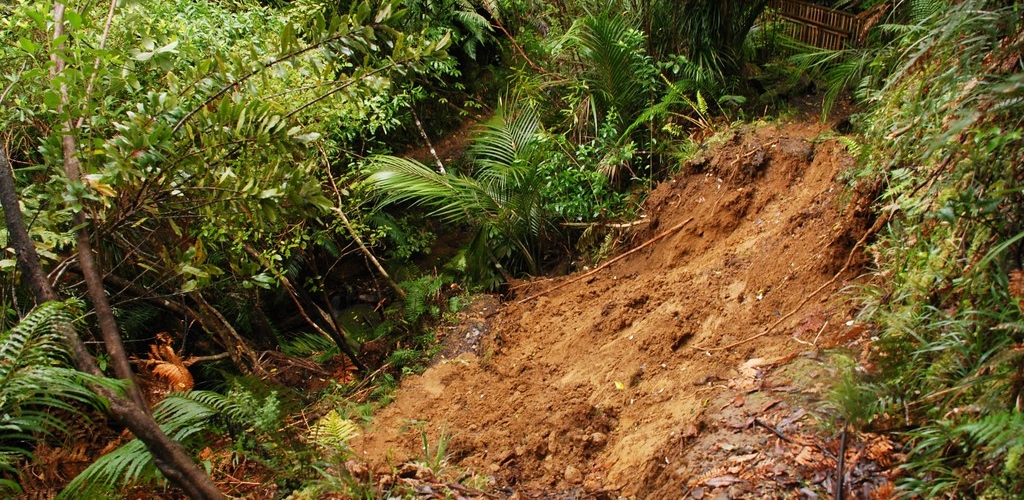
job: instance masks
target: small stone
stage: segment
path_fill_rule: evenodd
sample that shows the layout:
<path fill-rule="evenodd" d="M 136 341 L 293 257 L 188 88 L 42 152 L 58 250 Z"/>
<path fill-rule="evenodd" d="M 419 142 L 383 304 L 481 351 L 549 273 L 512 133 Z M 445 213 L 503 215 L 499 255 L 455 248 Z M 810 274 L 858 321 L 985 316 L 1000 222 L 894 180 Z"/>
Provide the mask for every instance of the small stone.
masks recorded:
<path fill-rule="evenodd" d="M 499 464 L 495 463 L 492 464 L 488 466 L 488 468 L 491 473 L 495 473 L 499 471 L 500 471 L 501 467 Z"/>
<path fill-rule="evenodd" d="M 603 446 L 607 441 L 607 436 L 603 433 L 599 432 L 595 432 L 590 435 L 590 439 L 593 444 L 597 446 Z"/>
<path fill-rule="evenodd" d="M 564 472 L 564 478 L 566 482 L 573 484 L 580 484 L 583 480 L 583 476 L 579 469 L 572 465 L 568 465 Z"/>
<path fill-rule="evenodd" d="M 516 446 L 514 452 L 516 456 L 522 456 L 526 454 L 527 450 L 526 446 L 520 445 Z"/>

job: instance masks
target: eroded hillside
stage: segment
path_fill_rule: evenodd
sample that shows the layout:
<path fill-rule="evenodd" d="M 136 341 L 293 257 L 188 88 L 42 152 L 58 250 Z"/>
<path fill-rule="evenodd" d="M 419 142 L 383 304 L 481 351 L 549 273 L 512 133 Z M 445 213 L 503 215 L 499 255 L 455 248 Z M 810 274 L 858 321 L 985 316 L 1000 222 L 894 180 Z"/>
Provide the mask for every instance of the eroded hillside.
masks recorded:
<path fill-rule="evenodd" d="M 494 311 L 476 311 L 488 323 L 452 332 L 451 336 L 480 335 L 473 351 L 442 360 L 421 375 L 405 378 L 395 400 L 375 417 L 372 431 L 353 442 L 355 452 L 381 474 L 406 460 L 424 459 L 423 432 L 432 444 L 448 433 L 449 464 L 480 476 L 508 495 L 661 498 L 700 497 L 717 489 L 737 496 L 784 495 L 801 487 L 827 491 L 831 478 L 820 478 L 835 442 L 795 447 L 756 424 L 807 421 L 790 393 L 807 393 L 792 388 L 790 359 L 805 360 L 811 376 L 835 375 L 833 363 L 818 349 L 850 341 L 852 313 L 840 292 L 861 270 L 854 246 L 869 227 L 836 177 L 854 162 L 829 126 L 811 116 L 790 124 L 765 124 L 737 129 L 708 148 L 702 159 L 688 163 L 676 178 L 657 187 L 646 202 L 644 222 L 625 235 L 627 249 L 657 240 L 605 267 L 552 280 L 539 279 L 516 287 L 514 295 Z"/>

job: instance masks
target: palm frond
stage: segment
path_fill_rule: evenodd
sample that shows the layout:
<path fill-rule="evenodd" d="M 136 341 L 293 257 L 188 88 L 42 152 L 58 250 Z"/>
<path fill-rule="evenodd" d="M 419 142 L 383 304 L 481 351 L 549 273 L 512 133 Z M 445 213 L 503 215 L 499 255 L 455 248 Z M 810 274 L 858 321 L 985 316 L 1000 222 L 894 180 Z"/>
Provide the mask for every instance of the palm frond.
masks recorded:
<path fill-rule="evenodd" d="M 471 210 L 471 206 L 461 205 L 456 202 L 471 203 L 474 198 L 474 193 L 481 191 L 476 181 L 454 174 L 440 174 L 414 160 L 384 155 L 371 157 L 368 169 L 370 173 L 365 182 L 377 192 L 383 194 L 382 205 L 406 203 L 412 206 L 424 206 L 432 209 L 428 216 L 438 217 L 447 222 L 462 223 L 471 223 L 475 216 Z"/>
<path fill-rule="evenodd" d="M 471 224 L 477 229 L 467 260 L 477 270 L 469 272 L 476 275 L 486 261 L 495 264 L 500 261 L 512 269 L 522 268 L 524 262 L 531 272 L 537 272 L 535 256 L 548 222 L 542 206 L 539 166 L 545 158 L 543 137 L 540 119 L 536 109 L 527 103 L 504 102 L 494 118 L 479 128 L 467 153 L 475 167 L 471 176 L 450 172 L 441 175 L 417 161 L 389 156 L 378 156 L 371 159 L 365 183 L 381 196 L 381 207 L 400 203 L 425 207 L 431 211 L 427 215 L 448 222 Z"/>
<path fill-rule="evenodd" d="M 604 116 L 613 111 L 619 114 L 620 119 L 632 122 L 633 115 L 641 110 L 647 98 L 647 89 L 650 82 L 645 82 L 645 75 L 649 75 L 649 65 L 644 57 L 645 40 L 641 32 L 627 22 L 625 16 L 607 10 L 601 14 L 588 16 L 579 21 L 570 32 L 580 50 L 580 57 L 585 68 L 584 73 L 588 86 L 597 98 L 599 113 Z"/>

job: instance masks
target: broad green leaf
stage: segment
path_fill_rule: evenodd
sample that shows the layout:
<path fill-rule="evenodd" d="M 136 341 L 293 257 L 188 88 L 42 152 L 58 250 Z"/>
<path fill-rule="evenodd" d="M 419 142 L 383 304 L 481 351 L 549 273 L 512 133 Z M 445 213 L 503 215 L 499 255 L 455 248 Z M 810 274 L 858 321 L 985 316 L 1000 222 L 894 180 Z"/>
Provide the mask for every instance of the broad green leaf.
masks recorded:
<path fill-rule="evenodd" d="M 61 100 L 59 95 L 51 90 L 48 90 L 44 93 L 43 98 L 44 104 L 51 109 L 55 109 L 59 107 L 61 103 Z"/>
<path fill-rule="evenodd" d="M 19 38 L 19 46 L 26 52 L 31 54 L 35 53 L 39 49 L 39 45 L 26 38 Z"/>
<path fill-rule="evenodd" d="M 65 19 L 71 27 L 73 29 L 77 30 L 81 25 L 83 21 L 81 15 L 77 14 L 79 13 L 73 9 L 66 9 L 64 13 L 64 17 Z"/>
<path fill-rule="evenodd" d="M 301 134 L 294 136 L 294 139 L 301 144 L 307 144 L 317 140 L 322 136 L 316 132 L 310 132 L 312 133 Z"/>

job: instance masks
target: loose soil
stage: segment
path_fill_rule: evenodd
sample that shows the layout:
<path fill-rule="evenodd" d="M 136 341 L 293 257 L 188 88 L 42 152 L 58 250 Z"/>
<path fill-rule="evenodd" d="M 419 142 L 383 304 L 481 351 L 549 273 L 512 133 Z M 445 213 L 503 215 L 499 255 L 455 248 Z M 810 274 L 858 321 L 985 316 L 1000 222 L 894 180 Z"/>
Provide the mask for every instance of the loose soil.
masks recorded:
<path fill-rule="evenodd" d="M 409 461 L 425 461 L 424 436 L 431 447 L 447 441 L 447 467 L 474 478 L 488 490 L 515 498 L 752 498 L 832 497 L 841 435 L 820 399 L 844 364 L 853 365 L 860 331 L 842 291 L 861 273 L 860 252 L 853 249 L 871 224 L 836 177 L 854 164 L 830 126 L 810 115 L 792 123 L 745 126 L 722 135 L 698 159 L 683 166 L 681 174 L 657 187 L 646 200 L 644 221 L 620 234 L 628 251 L 662 234 L 663 238 L 585 277 L 578 274 L 517 284 L 503 304 L 493 299 L 471 306 L 465 325 L 448 333 L 444 356 L 423 374 L 405 378 L 392 403 L 376 414 L 372 429 L 352 442 L 353 450 L 379 476 L 393 474 Z M 859 498 L 882 495 L 890 486 L 878 464 L 894 446 L 880 438 L 851 433 L 846 448 L 845 489 Z"/>

